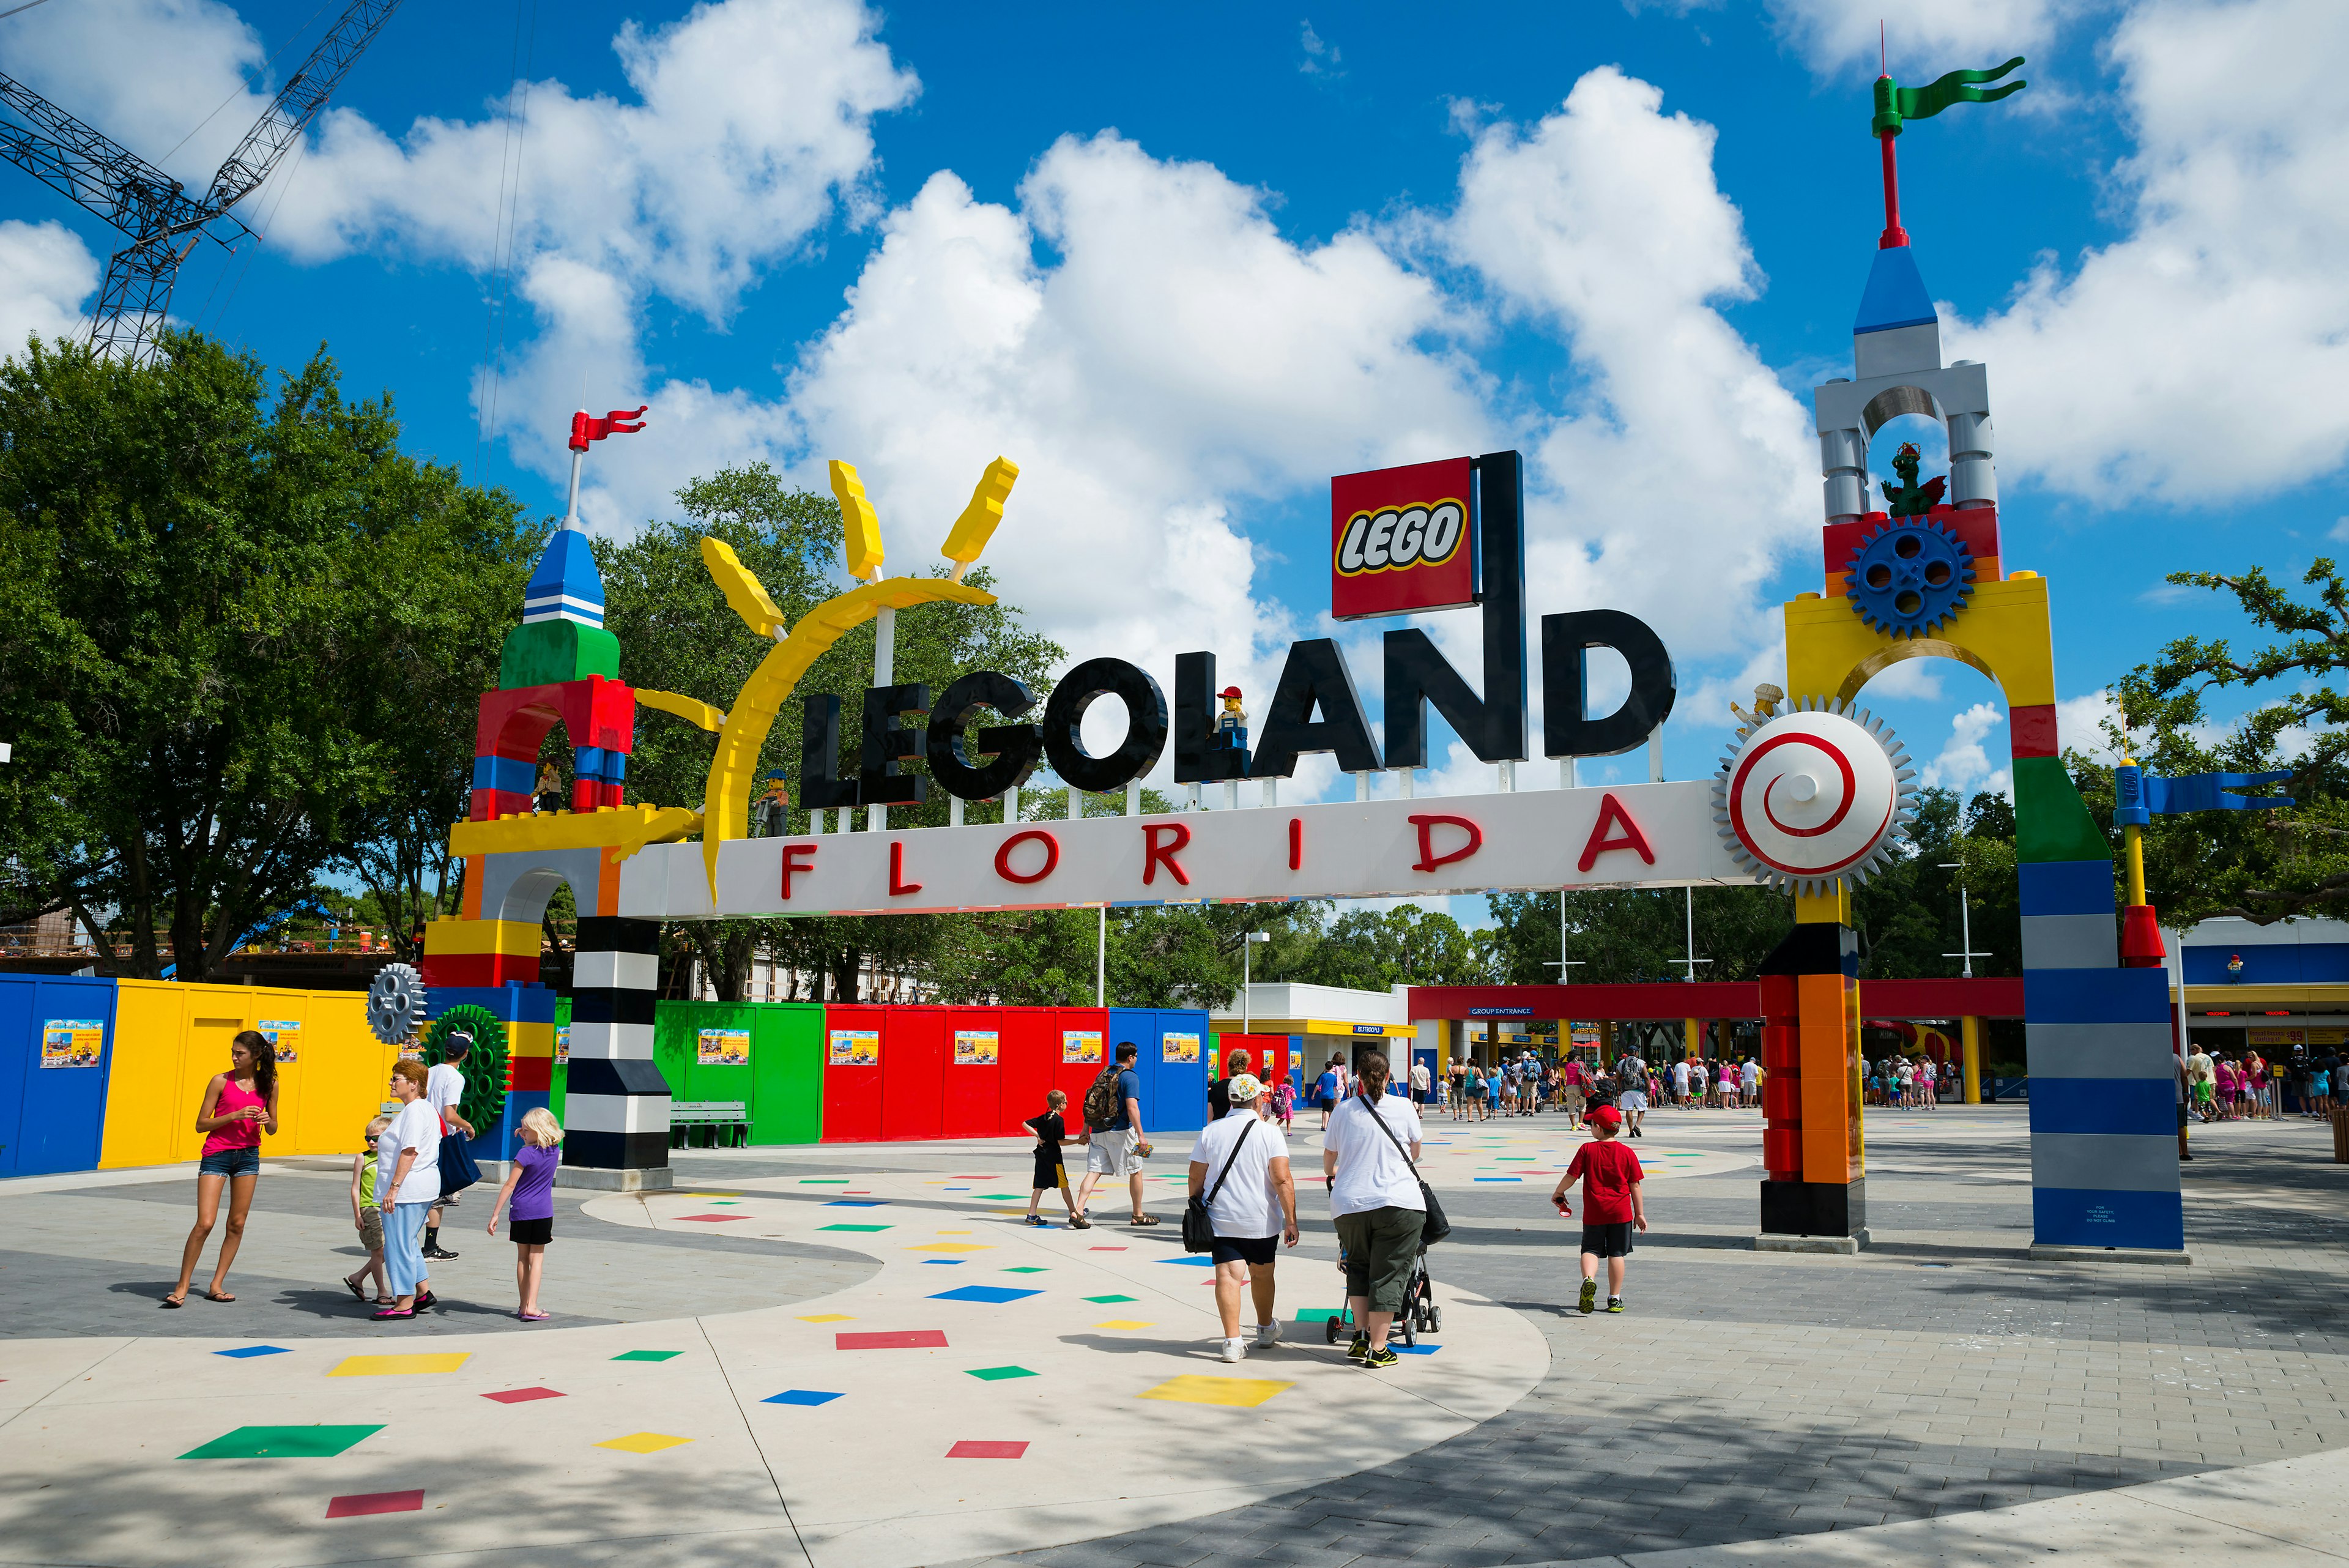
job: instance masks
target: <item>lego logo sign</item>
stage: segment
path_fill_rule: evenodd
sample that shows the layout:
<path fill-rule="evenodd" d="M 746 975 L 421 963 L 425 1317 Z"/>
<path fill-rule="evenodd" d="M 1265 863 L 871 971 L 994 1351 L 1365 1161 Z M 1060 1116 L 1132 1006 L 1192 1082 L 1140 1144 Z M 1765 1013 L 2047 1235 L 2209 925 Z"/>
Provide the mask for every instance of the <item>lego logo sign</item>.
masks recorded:
<path fill-rule="evenodd" d="M 1462 458 L 1334 477 L 1332 483 L 1332 611 L 1339 620 L 1463 607 L 1476 602 L 1473 459 Z"/>

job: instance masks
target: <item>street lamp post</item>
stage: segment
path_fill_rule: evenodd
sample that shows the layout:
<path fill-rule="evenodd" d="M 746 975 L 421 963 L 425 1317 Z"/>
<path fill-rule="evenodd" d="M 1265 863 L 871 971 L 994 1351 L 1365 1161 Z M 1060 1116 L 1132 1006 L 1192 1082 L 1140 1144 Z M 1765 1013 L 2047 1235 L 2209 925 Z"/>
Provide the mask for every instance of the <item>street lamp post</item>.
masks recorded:
<path fill-rule="evenodd" d="M 1958 879 L 1961 898 L 1961 952 L 1945 952 L 1942 956 L 1961 956 L 1962 978 L 1972 979 L 1971 958 L 1992 956 L 1987 952 L 1977 952 L 1971 949 L 1970 924 L 1970 909 L 1963 872 L 1963 863 L 1937 863 L 1938 868 L 1957 869 L 1961 874 Z"/>
<path fill-rule="evenodd" d="M 1252 1002 L 1251 987 L 1253 946 L 1261 942 L 1270 942 L 1270 932 L 1250 931 L 1244 934 L 1243 944 L 1244 975 L 1243 981 L 1243 1033 L 1252 1033 Z"/>

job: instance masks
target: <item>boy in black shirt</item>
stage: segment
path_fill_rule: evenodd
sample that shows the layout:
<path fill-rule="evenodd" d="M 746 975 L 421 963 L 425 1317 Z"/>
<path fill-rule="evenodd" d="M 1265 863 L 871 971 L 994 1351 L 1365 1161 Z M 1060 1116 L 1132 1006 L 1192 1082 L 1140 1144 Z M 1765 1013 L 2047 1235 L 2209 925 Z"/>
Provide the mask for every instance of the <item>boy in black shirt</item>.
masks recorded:
<path fill-rule="evenodd" d="M 1025 1221 L 1031 1226 L 1047 1226 L 1037 1210 L 1043 1193 L 1057 1187 L 1068 1212 L 1071 1228 L 1088 1229 L 1091 1222 L 1078 1213 L 1060 1150 L 1068 1140 L 1063 1112 L 1069 1099 L 1064 1091 L 1054 1089 L 1047 1093 L 1048 1110 L 1020 1124 L 1039 1139 L 1035 1148 L 1030 1205 Z"/>

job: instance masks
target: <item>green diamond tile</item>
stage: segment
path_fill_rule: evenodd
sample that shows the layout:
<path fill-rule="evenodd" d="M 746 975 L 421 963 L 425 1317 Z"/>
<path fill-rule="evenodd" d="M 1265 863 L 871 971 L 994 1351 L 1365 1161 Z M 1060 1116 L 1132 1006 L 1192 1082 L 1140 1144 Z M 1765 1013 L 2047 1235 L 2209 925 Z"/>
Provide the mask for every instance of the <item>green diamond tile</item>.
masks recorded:
<path fill-rule="evenodd" d="M 1107 1294 L 1084 1298 L 1087 1302 L 1097 1304 L 1111 1304 L 1133 1302 L 1138 1299 L 1129 1295 L 1118 1294 Z"/>
<path fill-rule="evenodd" d="M 837 1223 L 819 1227 L 819 1231 L 834 1231 L 874 1232 L 885 1231 L 893 1227 L 886 1224 Z"/>
<path fill-rule="evenodd" d="M 632 1361 L 658 1362 L 672 1358 L 683 1353 L 677 1351 L 634 1350 L 611 1357 L 616 1361 Z"/>
<path fill-rule="evenodd" d="M 978 1369 L 968 1369 L 968 1375 L 987 1381 L 995 1381 L 1038 1376 L 1036 1372 L 1016 1366 L 1005 1366 Z"/>
<path fill-rule="evenodd" d="M 321 1458 L 336 1456 L 383 1428 L 381 1425 L 313 1425 L 305 1426 L 243 1426 L 178 1457 L 184 1459 L 281 1458 Z"/>
<path fill-rule="evenodd" d="M 1040 1266 L 1016 1266 L 1006 1268 L 1003 1272 L 1028 1273 L 1049 1272 L 1047 1268 Z"/>

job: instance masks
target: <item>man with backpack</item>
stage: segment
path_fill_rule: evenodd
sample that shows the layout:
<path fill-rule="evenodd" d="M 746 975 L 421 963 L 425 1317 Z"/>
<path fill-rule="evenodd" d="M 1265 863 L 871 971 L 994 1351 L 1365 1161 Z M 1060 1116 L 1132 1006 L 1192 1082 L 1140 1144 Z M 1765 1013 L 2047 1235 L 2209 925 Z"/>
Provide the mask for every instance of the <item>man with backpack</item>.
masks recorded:
<path fill-rule="evenodd" d="M 1143 1157 L 1149 1147 L 1143 1136 L 1140 1078 L 1134 1068 L 1139 1048 L 1131 1042 L 1120 1042 L 1115 1048 L 1113 1064 L 1104 1069 L 1087 1091 L 1083 1110 L 1087 1127 L 1087 1175 L 1078 1198 L 1077 1213 L 1084 1216 L 1092 1195 L 1104 1179 L 1129 1178 L 1132 1201 L 1131 1224 L 1137 1227 L 1157 1226 L 1162 1221 L 1143 1210 L 1144 1193 Z"/>

